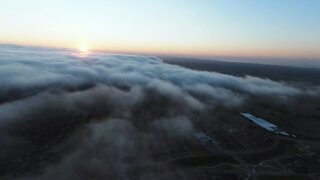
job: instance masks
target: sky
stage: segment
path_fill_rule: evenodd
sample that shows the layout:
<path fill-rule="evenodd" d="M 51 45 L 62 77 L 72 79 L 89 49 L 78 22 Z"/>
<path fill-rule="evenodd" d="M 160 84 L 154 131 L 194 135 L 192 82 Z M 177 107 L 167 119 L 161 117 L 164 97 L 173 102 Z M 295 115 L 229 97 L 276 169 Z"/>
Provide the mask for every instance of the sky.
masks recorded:
<path fill-rule="evenodd" d="M 276 57 L 314 59 L 320 59 L 320 0 L 199 0 L 85 0 L 1 0 L 0 11 L 0 44 L 15 44 L 70 48 L 77 48 L 85 46 L 90 49 L 101 50 L 113 52 L 127 52 L 170 55 L 187 55 L 208 57 L 215 56 L 238 57 Z"/>

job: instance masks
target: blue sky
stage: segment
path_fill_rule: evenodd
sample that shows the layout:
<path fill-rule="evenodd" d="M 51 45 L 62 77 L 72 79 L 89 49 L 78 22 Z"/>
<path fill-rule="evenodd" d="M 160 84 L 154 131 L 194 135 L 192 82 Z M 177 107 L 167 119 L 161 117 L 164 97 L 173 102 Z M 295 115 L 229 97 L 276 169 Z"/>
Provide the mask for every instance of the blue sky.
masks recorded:
<path fill-rule="evenodd" d="M 69 0 L 2 0 L 0 8 L 0 43 L 6 43 L 61 47 L 75 48 L 84 44 L 92 49 L 128 52 L 137 52 L 209 56 L 290 57 L 316 59 L 320 59 L 320 1 L 316 0 L 204 0 L 119 0 L 115 1 L 97 0 L 67 1 Z"/>

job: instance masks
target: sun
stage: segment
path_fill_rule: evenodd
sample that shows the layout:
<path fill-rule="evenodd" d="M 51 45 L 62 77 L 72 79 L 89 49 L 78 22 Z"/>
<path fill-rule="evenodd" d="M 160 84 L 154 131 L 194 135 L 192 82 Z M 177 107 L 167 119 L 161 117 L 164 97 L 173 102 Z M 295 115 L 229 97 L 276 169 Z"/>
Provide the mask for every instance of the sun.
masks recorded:
<path fill-rule="evenodd" d="M 82 53 L 88 53 L 89 51 L 89 46 L 85 44 L 81 44 L 79 47 L 79 51 Z"/>
<path fill-rule="evenodd" d="M 91 48 L 87 45 L 89 44 L 83 43 L 80 44 L 79 43 L 74 53 L 72 54 L 78 57 L 86 57 L 90 55 L 91 54 L 90 49 Z"/>

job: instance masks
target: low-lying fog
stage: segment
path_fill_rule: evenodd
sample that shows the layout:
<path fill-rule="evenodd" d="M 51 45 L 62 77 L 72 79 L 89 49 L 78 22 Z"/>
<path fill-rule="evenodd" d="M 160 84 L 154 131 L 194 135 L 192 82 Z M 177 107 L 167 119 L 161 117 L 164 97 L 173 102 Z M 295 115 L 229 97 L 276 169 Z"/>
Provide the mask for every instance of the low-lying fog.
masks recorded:
<path fill-rule="evenodd" d="M 253 98 L 264 98 L 284 105 L 296 96 L 302 96 L 315 97 L 319 96 L 319 87 L 300 85 L 274 81 L 250 76 L 240 77 L 212 72 L 197 71 L 174 65 L 167 64 L 157 57 L 114 55 L 99 53 L 79 54 L 69 50 L 1 45 L 0 50 L 0 176 L 20 176 L 58 179 L 68 178 L 73 171 L 97 178 L 113 177 L 109 174 L 126 174 L 118 170 L 123 166 L 134 168 L 156 164 L 156 168 L 168 172 L 172 170 L 164 164 L 154 162 L 148 152 L 155 146 L 161 146 L 164 142 L 159 139 L 159 135 L 175 139 L 190 135 L 196 131 L 199 120 L 196 116 L 222 108 L 236 111 Z"/>

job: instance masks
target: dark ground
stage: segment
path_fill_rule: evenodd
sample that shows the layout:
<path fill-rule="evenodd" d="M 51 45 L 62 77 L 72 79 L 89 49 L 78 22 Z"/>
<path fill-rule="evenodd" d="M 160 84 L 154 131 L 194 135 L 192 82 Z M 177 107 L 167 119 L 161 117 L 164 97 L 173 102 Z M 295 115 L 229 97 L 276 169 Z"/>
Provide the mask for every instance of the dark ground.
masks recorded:
<path fill-rule="evenodd" d="M 320 85 L 320 69 L 314 68 L 305 68 L 289 66 L 272 65 L 256 64 L 250 63 L 230 62 L 215 60 L 211 60 L 192 58 L 168 57 L 159 57 L 166 63 L 178 65 L 186 67 L 192 69 L 204 71 L 212 71 L 239 76 L 247 76 L 245 75 L 255 76 L 263 78 L 266 78 L 278 81 L 293 81 L 307 83 L 314 85 Z"/>

